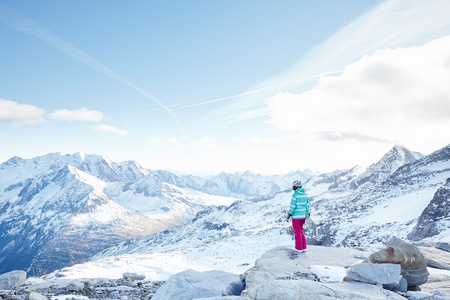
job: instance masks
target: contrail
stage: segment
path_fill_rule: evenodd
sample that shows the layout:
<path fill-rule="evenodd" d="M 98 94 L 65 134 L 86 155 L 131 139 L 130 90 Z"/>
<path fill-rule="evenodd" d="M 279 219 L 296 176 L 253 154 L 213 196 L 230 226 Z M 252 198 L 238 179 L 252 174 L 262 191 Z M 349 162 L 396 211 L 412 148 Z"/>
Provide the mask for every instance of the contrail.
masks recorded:
<path fill-rule="evenodd" d="M 244 96 L 261 92 L 265 90 L 273 89 L 276 88 L 294 83 L 300 82 L 305 80 L 317 78 L 321 76 L 339 74 L 343 72 L 343 70 L 339 70 L 337 71 L 331 71 L 300 78 L 286 82 L 268 86 L 250 91 L 230 96 L 201 102 L 177 108 L 177 110 L 200 106 L 213 103 L 231 99 L 238 98 Z"/>
<path fill-rule="evenodd" d="M 73 45 L 57 36 L 53 35 L 48 29 L 39 26 L 32 20 L 22 18 L 17 11 L 0 4 L 0 21 L 6 25 L 16 30 L 33 36 L 55 47 L 68 56 L 97 71 L 104 74 L 113 79 L 131 88 L 146 98 L 151 100 L 159 106 L 178 122 L 178 117 L 166 106 L 157 98 L 150 94 L 146 90 L 125 78 L 115 71 L 109 68 L 88 54 L 78 49 Z"/>

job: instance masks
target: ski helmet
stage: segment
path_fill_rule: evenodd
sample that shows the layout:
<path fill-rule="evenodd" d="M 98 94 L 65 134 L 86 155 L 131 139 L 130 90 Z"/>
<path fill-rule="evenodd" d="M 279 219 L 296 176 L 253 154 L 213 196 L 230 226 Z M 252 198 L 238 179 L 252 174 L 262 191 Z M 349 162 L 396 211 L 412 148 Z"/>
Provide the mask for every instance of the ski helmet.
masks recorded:
<path fill-rule="evenodd" d="M 302 186 L 301 181 L 297 180 L 296 180 L 292 183 L 292 187 L 295 191 L 295 189 L 303 187 Z"/>

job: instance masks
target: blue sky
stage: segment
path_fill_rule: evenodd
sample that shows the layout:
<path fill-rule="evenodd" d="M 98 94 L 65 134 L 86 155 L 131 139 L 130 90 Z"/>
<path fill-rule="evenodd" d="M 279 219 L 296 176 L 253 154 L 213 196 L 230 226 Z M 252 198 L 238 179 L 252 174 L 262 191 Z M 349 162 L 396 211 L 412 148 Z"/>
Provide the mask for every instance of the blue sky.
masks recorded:
<path fill-rule="evenodd" d="M 389 0 L 385 1 L 233 1 L 19 1 L 5 0 L 0 3 L 0 36 L 2 41 L 0 63 L 0 163 L 15 155 L 27 158 L 53 152 L 73 153 L 80 152 L 106 155 L 116 162 L 132 159 L 151 169 L 175 169 L 188 172 L 203 171 L 251 171 L 272 174 L 307 168 L 322 172 L 352 167 L 357 164 L 366 166 L 376 161 L 395 144 L 402 144 L 411 149 L 427 154 L 450 143 L 444 128 L 450 128 L 450 53 L 450 3 L 446 1 Z"/>

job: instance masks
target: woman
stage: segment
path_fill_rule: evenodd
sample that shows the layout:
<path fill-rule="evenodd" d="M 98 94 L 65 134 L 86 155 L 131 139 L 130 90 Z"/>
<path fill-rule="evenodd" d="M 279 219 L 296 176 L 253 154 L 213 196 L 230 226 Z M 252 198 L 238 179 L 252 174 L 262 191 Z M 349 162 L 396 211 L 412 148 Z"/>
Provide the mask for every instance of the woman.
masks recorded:
<path fill-rule="evenodd" d="M 307 217 L 310 213 L 309 208 L 309 198 L 305 192 L 300 181 L 295 180 L 292 185 L 294 192 L 291 199 L 290 207 L 287 220 L 289 220 L 292 216 L 292 223 L 295 235 L 295 249 L 305 252 L 307 247 L 306 238 L 303 231 L 303 226 Z"/>

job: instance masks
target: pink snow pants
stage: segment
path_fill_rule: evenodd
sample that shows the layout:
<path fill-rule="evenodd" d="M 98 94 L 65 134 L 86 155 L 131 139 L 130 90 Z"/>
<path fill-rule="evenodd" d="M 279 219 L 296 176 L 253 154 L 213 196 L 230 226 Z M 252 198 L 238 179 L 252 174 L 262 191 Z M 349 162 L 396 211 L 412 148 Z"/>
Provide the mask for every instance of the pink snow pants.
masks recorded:
<path fill-rule="evenodd" d="M 303 250 L 307 248 L 306 238 L 303 231 L 303 226 L 305 223 L 306 219 L 292 219 L 292 223 L 295 236 L 295 248 L 298 250 Z"/>

